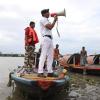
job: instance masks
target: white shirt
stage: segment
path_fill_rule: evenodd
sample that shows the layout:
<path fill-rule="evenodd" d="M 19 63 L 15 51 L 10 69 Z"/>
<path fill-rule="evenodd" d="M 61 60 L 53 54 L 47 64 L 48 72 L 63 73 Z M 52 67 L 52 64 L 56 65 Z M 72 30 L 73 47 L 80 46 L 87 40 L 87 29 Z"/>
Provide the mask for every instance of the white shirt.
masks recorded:
<path fill-rule="evenodd" d="M 50 23 L 48 19 L 48 18 L 43 17 L 40 21 L 40 32 L 42 36 L 47 35 L 51 35 L 52 37 L 52 31 L 49 29 L 45 27 L 45 25 Z"/>

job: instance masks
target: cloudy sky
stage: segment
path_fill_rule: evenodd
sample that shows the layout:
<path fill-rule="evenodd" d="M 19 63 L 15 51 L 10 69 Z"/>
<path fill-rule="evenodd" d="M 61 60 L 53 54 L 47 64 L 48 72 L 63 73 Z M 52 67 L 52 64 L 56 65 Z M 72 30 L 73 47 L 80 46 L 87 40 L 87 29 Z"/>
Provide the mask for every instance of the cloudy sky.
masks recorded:
<path fill-rule="evenodd" d="M 60 35 L 60 39 L 58 36 L 56 30 L 56 25 L 55 28 L 53 30 L 53 37 L 54 47 L 56 43 L 60 45 L 59 49 L 62 54 L 66 54 L 80 52 L 82 46 L 85 46 L 87 51 L 88 51 L 88 54 L 100 53 L 100 8 L 100 0 L 0 0 L 0 51 L 4 53 L 24 53 L 24 32 L 25 26 L 26 28 L 31 20 L 32 22 L 32 20 L 36 22 L 36 26 L 35 28 L 39 37 L 40 43 L 41 41 L 41 35 L 39 29 L 39 21 L 41 18 L 41 10 L 45 8 L 49 8 L 51 13 L 54 12 L 59 12 L 63 10 L 65 7 L 66 11 L 66 17 L 62 17 L 64 16 L 58 18 L 58 28 Z M 40 44 L 39 42 L 36 46 L 36 50 L 40 49 L 39 48 Z M 53 18 L 50 18 L 50 20 L 51 22 Z"/>

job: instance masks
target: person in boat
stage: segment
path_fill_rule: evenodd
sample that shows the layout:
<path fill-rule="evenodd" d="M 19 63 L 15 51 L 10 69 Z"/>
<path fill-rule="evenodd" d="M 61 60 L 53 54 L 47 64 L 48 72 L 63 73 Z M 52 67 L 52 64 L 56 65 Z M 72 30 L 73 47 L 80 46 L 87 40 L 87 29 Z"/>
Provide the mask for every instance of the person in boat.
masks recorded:
<path fill-rule="evenodd" d="M 86 52 L 85 47 L 82 47 L 82 49 L 80 53 L 80 64 L 81 66 L 85 66 L 87 63 L 87 50 Z"/>
<path fill-rule="evenodd" d="M 37 53 L 36 54 L 35 60 L 36 60 L 35 64 L 36 68 L 38 68 L 40 56 L 41 54 L 41 45 Z M 46 69 L 46 61 L 45 59 L 44 67 L 42 68 Z"/>
<path fill-rule="evenodd" d="M 54 48 L 54 55 L 53 64 L 53 68 L 56 68 L 54 67 L 59 65 L 59 61 L 58 61 L 60 54 L 59 50 L 59 46 L 60 45 L 56 44 L 56 48 Z"/>
<path fill-rule="evenodd" d="M 35 63 L 35 56 L 34 58 L 35 55 L 34 54 L 36 42 L 37 44 L 39 42 L 37 34 L 34 28 L 35 28 L 35 22 L 31 21 L 28 28 L 27 26 L 25 29 L 25 56 L 24 65 L 25 67 L 29 67 L 32 68 Z"/>
<path fill-rule="evenodd" d="M 36 54 L 35 58 L 36 60 L 36 65 L 35 63 L 36 68 L 38 68 L 39 60 L 41 52 L 41 45 L 37 53 Z"/>
<path fill-rule="evenodd" d="M 49 10 L 50 9 L 44 9 L 41 11 L 42 19 L 40 21 L 40 29 L 42 37 L 42 41 L 41 46 L 42 44 L 40 59 L 39 61 L 38 74 L 39 77 L 43 77 L 44 76 L 43 67 L 46 60 L 47 58 L 47 74 L 48 72 L 47 76 L 52 77 L 54 75 L 53 72 L 52 68 L 53 58 L 53 43 L 52 38 L 53 40 L 52 35 L 52 30 L 55 25 L 56 22 L 58 18 L 56 17 L 58 16 L 54 16 L 54 19 L 52 23 L 50 23 L 48 19 L 50 15 Z"/>

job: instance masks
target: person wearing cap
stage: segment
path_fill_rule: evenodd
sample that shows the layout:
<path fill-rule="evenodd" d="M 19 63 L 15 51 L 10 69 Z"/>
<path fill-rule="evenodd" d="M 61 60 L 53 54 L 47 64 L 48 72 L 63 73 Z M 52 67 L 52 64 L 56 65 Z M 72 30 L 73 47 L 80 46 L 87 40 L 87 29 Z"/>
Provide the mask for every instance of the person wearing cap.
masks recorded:
<path fill-rule="evenodd" d="M 46 60 L 47 62 L 47 76 L 49 77 L 53 77 L 54 76 L 52 68 L 53 58 L 53 40 L 52 42 L 53 39 L 52 34 L 52 30 L 55 25 L 55 24 L 57 20 L 57 16 L 54 16 L 54 19 L 52 23 L 48 21 L 50 20 L 48 19 L 50 15 L 49 10 L 50 9 L 43 9 L 41 12 L 42 17 L 40 21 L 40 30 L 42 37 L 41 49 L 40 62 L 39 60 L 38 75 L 39 77 L 43 77 L 44 76 L 43 67 Z"/>
<path fill-rule="evenodd" d="M 34 60 L 35 60 L 34 54 L 35 48 L 35 44 L 39 42 L 37 34 L 34 28 L 35 28 L 35 22 L 31 21 L 28 28 L 27 26 L 25 29 L 25 53 L 24 66 L 30 68 L 32 68 L 35 62 Z"/>

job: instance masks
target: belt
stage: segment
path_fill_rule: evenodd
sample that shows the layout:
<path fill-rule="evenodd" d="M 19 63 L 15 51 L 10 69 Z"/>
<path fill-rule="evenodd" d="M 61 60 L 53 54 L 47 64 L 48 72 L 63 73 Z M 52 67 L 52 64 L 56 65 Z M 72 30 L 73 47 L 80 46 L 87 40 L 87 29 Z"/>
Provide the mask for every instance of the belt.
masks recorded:
<path fill-rule="evenodd" d="M 42 37 L 50 37 L 48 38 L 52 39 L 52 36 L 50 35 L 45 35 Z"/>

